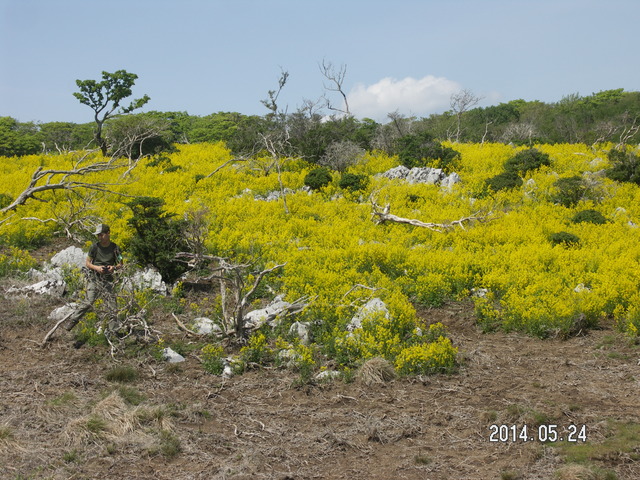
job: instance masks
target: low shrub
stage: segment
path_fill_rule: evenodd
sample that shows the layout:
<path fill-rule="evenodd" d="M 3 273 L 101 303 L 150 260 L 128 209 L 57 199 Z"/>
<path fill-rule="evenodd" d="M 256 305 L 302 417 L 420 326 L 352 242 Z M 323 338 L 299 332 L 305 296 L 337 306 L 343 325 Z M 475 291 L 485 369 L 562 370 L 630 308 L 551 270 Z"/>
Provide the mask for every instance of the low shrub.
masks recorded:
<path fill-rule="evenodd" d="M 488 189 L 493 192 L 497 192 L 503 190 L 516 188 L 522 186 L 523 182 L 522 178 L 518 174 L 514 172 L 504 172 L 486 180 L 485 184 Z"/>
<path fill-rule="evenodd" d="M 569 247 L 579 245 L 580 241 L 579 237 L 571 233 L 562 231 L 563 232 L 558 232 L 550 234 L 548 238 L 550 242 L 554 245 L 559 245 Z"/>
<path fill-rule="evenodd" d="M 368 177 L 363 174 L 357 174 L 345 173 L 341 178 L 339 182 L 339 187 L 346 190 L 354 191 L 360 191 L 364 190 L 367 186 L 368 182 Z"/>
<path fill-rule="evenodd" d="M 396 370 L 403 375 L 423 374 L 446 373 L 450 373 L 454 371 L 456 367 L 456 359 L 458 348 L 453 346 L 450 339 L 441 336 L 436 342 L 420 344 L 408 347 L 402 350 L 397 357 L 395 362 Z"/>
<path fill-rule="evenodd" d="M 584 210 L 577 213 L 571 218 L 571 222 L 576 223 L 582 223 L 603 224 L 607 223 L 607 220 L 602 213 L 592 209 Z"/>
<path fill-rule="evenodd" d="M 549 155 L 534 148 L 520 151 L 514 156 L 506 161 L 504 165 L 506 171 L 515 173 L 520 175 L 524 175 L 528 172 L 536 170 L 543 166 L 548 166 L 551 164 Z"/>
<path fill-rule="evenodd" d="M 573 207 L 582 199 L 587 191 L 587 186 L 583 177 L 577 175 L 575 176 L 561 178 L 555 181 L 553 186 L 557 188 L 557 192 L 552 197 L 552 201 L 566 207 Z"/>
<path fill-rule="evenodd" d="M 223 373 L 224 369 L 224 364 L 223 357 L 224 351 L 222 347 L 218 345 L 206 344 L 201 351 L 201 358 L 205 371 L 214 375 L 219 375 Z"/>
<path fill-rule="evenodd" d="M 304 180 L 304 184 L 309 187 L 313 190 L 319 190 L 328 185 L 332 180 L 332 176 L 327 167 L 319 167 L 312 170 L 305 176 Z"/>

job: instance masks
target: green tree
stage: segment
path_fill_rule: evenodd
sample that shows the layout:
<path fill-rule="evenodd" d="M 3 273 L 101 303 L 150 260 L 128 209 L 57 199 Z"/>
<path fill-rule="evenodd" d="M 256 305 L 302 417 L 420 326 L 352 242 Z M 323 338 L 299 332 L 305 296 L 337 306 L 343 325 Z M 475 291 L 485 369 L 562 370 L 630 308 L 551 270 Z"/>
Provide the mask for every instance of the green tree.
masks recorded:
<path fill-rule="evenodd" d="M 90 80 L 75 80 L 80 91 L 72 93 L 81 103 L 90 107 L 94 112 L 94 118 L 96 125 L 95 140 L 104 155 L 107 155 L 108 147 L 106 140 L 102 136 L 104 122 L 115 115 L 128 113 L 143 106 L 149 101 L 150 97 L 145 95 L 141 98 L 134 100 L 126 107 L 121 107 L 121 102 L 132 95 L 132 88 L 138 76 L 123 70 L 119 70 L 113 73 L 102 71 L 102 81 Z"/>
<path fill-rule="evenodd" d="M 36 126 L 32 123 L 21 123 L 11 117 L 0 117 L 0 156 L 17 156 L 33 154 L 40 152 L 40 143 L 38 140 L 38 131 Z"/>

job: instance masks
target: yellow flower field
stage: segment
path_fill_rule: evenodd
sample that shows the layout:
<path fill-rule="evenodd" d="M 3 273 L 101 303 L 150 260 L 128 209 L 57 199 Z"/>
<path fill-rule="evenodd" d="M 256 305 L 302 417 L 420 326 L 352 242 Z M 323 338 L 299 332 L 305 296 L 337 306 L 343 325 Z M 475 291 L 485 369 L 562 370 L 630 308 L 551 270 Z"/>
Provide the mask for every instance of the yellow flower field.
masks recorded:
<path fill-rule="evenodd" d="M 0 217 L 0 240 L 6 245 L 24 248 L 46 240 L 59 228 L 54 224 L 24 219 L 69 217 L 78 201 L 87 201 L 90 214 L 111 225 L 113 234 L 124 247 L 132 234 L 126 223 L 132 212 L 125 204 L 133 195 L 163 198 L 166 210 L 181 217 L 201 211 L 209 222 L 205 242 L 209 254 L 270 266 L 287 263 L 281 273 L 270 280 L 289 302 L 306 295 L 315 300 L 302 315 L 315 326 L 315 339 L 341 358 L 385 356 L 407 370 L 420 370 L 410 362 L 427 355 L 449 362 L 455 347 L 441 339 L 428 348 L 422 348 L 415 328 L 426 330 L 416 316 L 415 305 L 437 305 L 448 299 L 474 298 L 478 323 L 487 330 L 499 328 L 526 332 L 541 337 L 571 334 L 612 317 L 627 334 L 636 335 L 640 326 L 639 288 L 640 282 L 640 187 L 611 181 L 601 173 L 608 165 L 606 154 L 611 145 L 540 145 L 535 147 L 551 156 L 551 164 L 525 176 L 522 187 L 487 195 L 483 182 L 501 172 L 505 161 L 522 148 L 501 144 L 445 144 L 462 153 L 457 172 L 463 181 L 447 190 L 436 185 L 414 185 L 375 176 L 399 164 L 396 158 L 375 151 L 347 171 L 371 176 L 367 190 L 356 195 L 338 188 L 339 172 L 333 172 L 333 182 L 319 193 L 302 190 L 305 176 L 314 166 L 297 159 L 282 159 L 280 180 L 275 168 L 265 174 L 267 159 L 230 163 L 211 176 L 207 176 L 232 158 L 224 144 L 180 145 L 161 162 L 144 160 L 124 178 L 122 169 L 91 175 L 81 181 L 111 183 L 110 189 L 127 197 L 96 191 L 49 191 Z M 13 200 L 26 186 L 35 168 L 69 168 L 78 154 L 0 158 L 1 194 Z M 398 223 L 376 224 L 372 219 L 372 197 L 379 206 L 389 204 L 392 215 L 427 222 L 448 223 L 476 213 L 486 219 L 442 232 Z M 571 208 L 553 203 L 556 179 L 573 176 L 589 177 L 591 196 Z M 370 318 L 356 333 L 345 330 L 356 309 L 372 297 L 379 297 L 388 305 L 390 319 Z M 573 215 L 587 209 L 597 210 L 609 221 L 605 224 L 571 223 Z M 552 244 L 549 235 L 564 231 L 579 237 L 578 244 Z M 269 193 L 279 191 L 281 181 L 286 190 L 286 209 L 284 199 L 264 200 Z"/>

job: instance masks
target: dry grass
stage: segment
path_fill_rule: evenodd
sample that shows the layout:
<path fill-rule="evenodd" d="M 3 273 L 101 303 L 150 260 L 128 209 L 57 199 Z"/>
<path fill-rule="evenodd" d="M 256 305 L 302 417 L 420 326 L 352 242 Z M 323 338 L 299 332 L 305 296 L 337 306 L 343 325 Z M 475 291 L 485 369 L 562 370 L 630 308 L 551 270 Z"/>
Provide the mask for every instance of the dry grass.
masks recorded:
<path fill-rule="evenodd" d="M 129 449 L 150 452 L 158 451 L 157 444 L 163 442 L 167 434 L 173 432 L 173 424 L 160 406 L 152 408 L 128 405 L 117 389 L 103 400 L 96 404 L 89 413 L 70 422 L 61 434 L 66 446 L 76 448 L 84 448 L 92 444 L 103 444 L 117 450 L 125 446 Z"/>
<path fill-rule="evenodd" d="M 392 380 L 396 377 L 395 371 L 393 365 L 385 359 L 379 357 L 375 357 L 365 362 L 358 371 L 356 378 L 361 382 L 368 386 L 379 384 L 383 384 Z"/>

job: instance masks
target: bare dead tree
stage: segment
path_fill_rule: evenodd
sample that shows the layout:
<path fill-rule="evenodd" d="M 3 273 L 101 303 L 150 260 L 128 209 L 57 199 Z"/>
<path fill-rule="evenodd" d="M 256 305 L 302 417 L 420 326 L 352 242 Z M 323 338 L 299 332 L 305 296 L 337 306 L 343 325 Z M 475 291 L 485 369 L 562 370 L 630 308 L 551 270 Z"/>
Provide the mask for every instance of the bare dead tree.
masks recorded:
<path fill-rule="evenodd" d="M 85 153 L 72 167 L 65 169 L 45 169 L 41 166 L 34 171 L 27 186 L 10 205 L 0 209 L 0 213 L 5 213 L 11 211 L 24 204 L 30 199 L 43 201 L 38 195 L 45 192 L 59 190 L 73 191 L 84 190 L 92 190 L 115 194 L 113 187 L 120 184 L 103 182 L 85 182 L 80 179 L 90 174 L 104 172 L 123 168 L 127 165 L 113 157 L 105 161 L 96 161 L 83 165 L 85 161 L 92 159 L 93 151 Z M 118 193 L 118 195 L 127 195 Z"/>
<path fill-rule="evenodd" d="M 492 212 L 482 215 L 478 212 L 472 215 L 447 223 L 441 223 L 425 222 L 415 219 L 410 219 L 397 216 L 390 213 L 390 203 L 382 208 L 371 197 L 372 209 L 372 217 L 377 224 L 381 224 L 388 222 L 407 224 L 436 231 L 440 233 L 453 229 L 457 226 L 465 230 L 464 224 L 473 221 L 485 221 L 491 219 Z"/>
<path fill-rule="evenodd" d="M 62 232 L 69 238 L 81 244 L 86 239 L 77 232 L 88 232 L 94 230 L 96 225 L 100 222 L 99 218 L 91 213 L 95 205 L 95 200 L 97 192 L 92 192 L 88 194 L 82 195 L 77 191 L 72 190 L 68 191 L 62 191 L 63 198 L 58 201 L 55 197 L 58 192 L 54 191 L 52 202 L 56 202 L 56 208 L 53 209 L 52 217 L 45 219 L 34 217 L 22 217 L 22 220 L 27 220 L 36 221 L 42 223 L 52 223 L 59 226 Z"/>
<path fill-rule="evenodd" d="M 268 98 L 261 102 L 271 111 L 270 117 L 275 121 L 274 130 L 265 134 L 261 133 L 262 145 L 271 156 L 272 161 L 269 169 L 275 166 L 277 170 L 281 196 L 284 204 L 285 213 L 289 214 L 285 191 L 281 175 L 281 162 L 282 158 L 289 149 L 290 145 L 289 143 L 290 135 L 286 120 L 286 111 L 283 111 L 279 108 L 278 101 L 279 96 L 287 81 L 289 76 L 288 72 L 281 70 L 281 74 L 278 81 L 278 89 L 268 91 Z"/>
<path fill-rule="evenodd" d="M 459 143 L 461 132 L 461 123 L 462 115 L 481 100 L 481 97 L 477 97 L 469 90 L 466 89 L 454 94 L 450 98 L 450 107 L 456 117 L 456 122 L 457 126 L 455 136 L 455 141 Z"/>
<path fill-rule="evenodd" d="M 218 280 L 220 289 L 222 312 L 225 332 L 234 334 L 239 338 L 243 337 L 245 333 L 244 317 L 251 297 L 267 275 L 285 266 L 287 264 L 278 264 L 272 267 L 258 271 L 252 271 L 253 264 L 238 264 L 230 263 L 226 258 L 208 255 L 199 255 L 189 252 L 180 252 L 174 257 L 178 260 L 188 262 L 190 266 L 196 266 L 213 262 L 218 264 L 211 269 L 212 273 L 202 280 Z M 250 282 L 249 278 L 254 278 Z"/>
<path fill-rule="evenodd" d="M 342 96 L 344 106 L 343 110 L 332 105 L 329 99 L 325 98 L 327 108 L 350 116 L 351 115 L 349 107 L 348 99 L 343 87 L 347 69 L 346 65 L 341 65 L 339 69 L 336 69 L 332 63 L 323 59 L 319 67 L 322 74 L 329 83 L 322 83 L 326 91 L 337 92 Z"/>
<path fill-rule="evenodd" d="M 621 133 L 619 142 L 616 146 L 616 148 L 622 148 L 628 143 L 630 139 L 640 131 L 640 124 L 638 124 L 638 117 L 635 117 L 629 127 L 625 127 Z"/>

